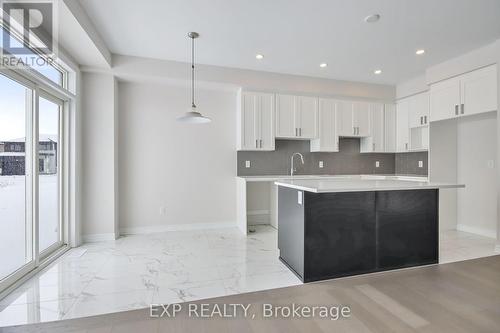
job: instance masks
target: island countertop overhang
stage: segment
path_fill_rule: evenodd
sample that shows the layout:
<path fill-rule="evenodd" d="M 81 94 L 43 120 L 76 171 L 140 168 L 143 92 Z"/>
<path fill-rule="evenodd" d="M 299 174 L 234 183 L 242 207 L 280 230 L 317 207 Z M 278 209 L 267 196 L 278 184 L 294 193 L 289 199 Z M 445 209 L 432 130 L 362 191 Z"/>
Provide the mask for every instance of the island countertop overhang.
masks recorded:
<path fill-rule="evenodd" d="M 391 191 L 412 190 L 435 189 L 449 189 L 464 188 L 465 184 L 461 184 L 438 182 L 428 182 L 397 180 L 386 180 L 352 179 L 299 179 L 297 180 L 282 180 L 274 182 L 276 185 L 314 193 L 356 192 L 375 191 Z"/>

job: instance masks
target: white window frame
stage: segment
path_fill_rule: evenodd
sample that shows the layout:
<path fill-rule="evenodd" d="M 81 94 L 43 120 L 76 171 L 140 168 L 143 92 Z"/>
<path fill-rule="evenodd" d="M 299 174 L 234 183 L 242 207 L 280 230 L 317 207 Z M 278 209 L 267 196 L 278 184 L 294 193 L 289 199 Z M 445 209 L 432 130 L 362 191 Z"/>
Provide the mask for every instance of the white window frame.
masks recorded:
<path fill-rule="evenodd" d="M 70 114 L 75 114 L 77 102 L 77 96 L 63 87 L 57 84 L 36 71 L 28 68 L 18 69 L 0 68 L 0 73 L 10 79 L 19 83 L 32 90 L 32 96 L 27 96 L 26 121 L 27 125 L 25 149 L 27 161 L 33 171 L 32 175 L 27 174 L 26 180 L 28 184 L 29 193 L 26 197 L 26 220 L 32 222 L 27 230 L 30 234 L 27 243 L 28 250 L 32 255 L 32 260 L 19 269 L 0 281 L 0 299 L 63 253 L 72 245 L 76 245 L 74 240 L 78 238 L 76 227 L 76 206 L 69 201 L 75 201 L 75 197 L 71 198 L 70 189 L 76 192 L 76 182 L 74 161 L 70 161 L 70 148 L 74 148 L 75 144 L 70 147 L 69 142 L 76 137 L 74 120 L 71 124 Z M 58 159 L 59 171 L 59 186 L 60 202 L 59 206 L 60 240 L 40 254 L 38 250 L 38 161 L 38 149 L 33 143 L 36 137 L 38 141 L 38 100 L 39 96 L 55 102 L 61 106 L 60 110 L 59 153 Z M 31 154 L 26 153 L 30 150 Z"/>

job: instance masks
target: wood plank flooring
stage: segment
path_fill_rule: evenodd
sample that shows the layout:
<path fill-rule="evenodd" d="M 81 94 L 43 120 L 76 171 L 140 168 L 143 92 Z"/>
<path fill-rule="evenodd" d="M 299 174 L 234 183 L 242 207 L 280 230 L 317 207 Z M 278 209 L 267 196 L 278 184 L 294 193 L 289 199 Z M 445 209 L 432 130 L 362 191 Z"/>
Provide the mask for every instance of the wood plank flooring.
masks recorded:
<path fill-rule="evenodd" d="M 149 318 L 149 309 L 145 309 L 70 320 L 14 327 L 0 328 L 0 332 L 152 332 L 294 332 L 494 332 L 500 332 L 500 255 L 473 260 L 339 279 L 265 291 L 229 296 L 194 302 L 198 306 L 203 303 L 218 304 L 252 304 L 248 312 L 255 314 L 255 318 L 240 315 L 235 318 L 188 318 L 188 303 L 182 303 L 183 310 L 174 318 Z M 280 318 L 273 320 L 261 317 L 263 303 L 290 306 L 294 303 L 300 305 L 349 306 L 351 317 L 334 320 L 319 317 L 298 319 Z"/>

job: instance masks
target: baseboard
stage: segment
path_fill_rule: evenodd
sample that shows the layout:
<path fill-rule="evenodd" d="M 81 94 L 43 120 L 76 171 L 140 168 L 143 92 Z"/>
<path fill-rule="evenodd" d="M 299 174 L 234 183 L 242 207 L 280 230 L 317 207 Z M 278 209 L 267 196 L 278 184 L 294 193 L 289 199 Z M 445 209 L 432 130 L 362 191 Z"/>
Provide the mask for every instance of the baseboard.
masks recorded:
<path fill-rule="evenodd" d="M 473 227 L 460 224 L 457 225 L 457 230 L 482 236 L 495 239 L 497 238 L 496 231 L 491 230 L 482 228 Z"/>
<path fill-rule="evenodd" d="M 83 242 L 86 243 L 93 242 L 108 241 L 117 239 L 115 233 L 102 233 L 100 234 L 87 234 L 82 236 Z"/>
<path fill-rule="evenodd" d="M 251 211 L 247 211 L 247 224 L 249 225 L 253 225 L 270 224 L 270 211 L 268 210 L 249 210 Z"/>
<path fill-rule="evenodd" d="M 270 211 L 268 210 L 251 210 L 247 211 L 247 216 L 264 215 L 269 215 L 270 213 Z"/>
<path fill-rule="evenodd" d="M 192 224 L 164 225 L 155 226 L 135 227 L 126 227 L 120 228 L 120 234 L 125 235 L 144 234 L 153 233 L 175 231 L 185 231 L 198 230 L 209 229 L 230 228 L 237 227 L 237 224 L 234 222 L 221 222 L 217 223 L 196 223 Z"/>

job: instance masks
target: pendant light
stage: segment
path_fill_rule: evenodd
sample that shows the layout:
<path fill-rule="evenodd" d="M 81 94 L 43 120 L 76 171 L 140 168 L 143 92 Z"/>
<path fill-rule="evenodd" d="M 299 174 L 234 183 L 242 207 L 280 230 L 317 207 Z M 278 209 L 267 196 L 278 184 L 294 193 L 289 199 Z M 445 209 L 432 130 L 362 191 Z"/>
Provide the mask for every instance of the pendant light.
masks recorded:
<path fill-rule="evenodd" d="M 194 89 L 195 70 L 194 59 L 194 40 L 200 36 L 197 32 L 189 32 L 187 37 L 191 38 L 192 50 L 192 54 L 191 68 L 192 72 L 191 79 L 191 109 L 182 116 L 176 119 L 179 122 L 196 124 L 203 123 L 207 123 L 212 122 L 210 118 L 204 116 L 196 110 L 195 98 Z"/>

